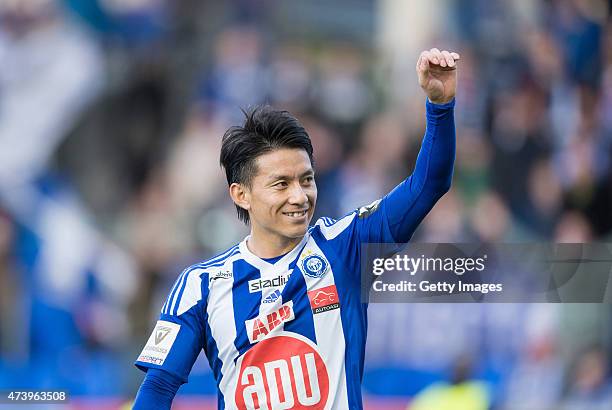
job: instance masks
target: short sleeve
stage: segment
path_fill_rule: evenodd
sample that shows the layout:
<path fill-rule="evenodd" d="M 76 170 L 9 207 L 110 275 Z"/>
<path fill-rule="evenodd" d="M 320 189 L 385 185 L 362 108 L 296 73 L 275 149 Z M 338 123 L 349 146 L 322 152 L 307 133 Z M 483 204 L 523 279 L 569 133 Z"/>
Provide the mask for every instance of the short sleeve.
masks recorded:
<path fill-rule="evenodd" d="M 180 378 L 183 382 L 187 382 L 189 373 L 202 348 L 205 339 L 202 312 L 205 311 L 204 300 L 201 289 L 203 272 L 196 269 L 188 269 L 180 276 L 172 290 L 164 306 L 157 322 L 144 348 L 135 362 L 136 366 L 143 371 L 152 368 L 164 370 Z"/>

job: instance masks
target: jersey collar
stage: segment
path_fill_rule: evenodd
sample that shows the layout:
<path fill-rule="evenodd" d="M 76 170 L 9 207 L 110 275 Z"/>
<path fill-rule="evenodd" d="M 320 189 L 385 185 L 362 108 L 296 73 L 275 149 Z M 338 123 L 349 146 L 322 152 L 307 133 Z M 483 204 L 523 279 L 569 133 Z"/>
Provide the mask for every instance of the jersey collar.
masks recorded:
<path fill-rule="evenodd" d="M 309 232 L 307 232 L 299 243 L 289 252 L 276 262 L 272 264 L 262 259 L 253 253 L 248 249 L 247 242 L 251 235 L 248 235 L 239 245 L 240 253 L 241 253 L 246 262 L 257 268 L 261 271 L 267 271 L 272 268 L 279 269 L 287 269 L 289 264 L 296 259 L 299 254 L 304 247 L 310 236 Z"/>

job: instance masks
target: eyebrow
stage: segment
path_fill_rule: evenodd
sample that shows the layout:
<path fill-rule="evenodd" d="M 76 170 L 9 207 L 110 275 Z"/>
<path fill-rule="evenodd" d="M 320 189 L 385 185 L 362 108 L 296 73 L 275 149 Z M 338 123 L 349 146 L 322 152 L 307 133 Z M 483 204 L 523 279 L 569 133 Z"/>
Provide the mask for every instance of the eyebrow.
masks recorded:
<path fill-rule="evenodd" d="M 275 174 L 273 174 L 268 177 L 269 182 L 270 181 L 277 180 L 287 180 L 291 179 L 291 177 L 287 175 Z M 300 175 L 300 178 L 311 175 L 314 175 L 315 173 L 313 169 L 309 169 Z"/>

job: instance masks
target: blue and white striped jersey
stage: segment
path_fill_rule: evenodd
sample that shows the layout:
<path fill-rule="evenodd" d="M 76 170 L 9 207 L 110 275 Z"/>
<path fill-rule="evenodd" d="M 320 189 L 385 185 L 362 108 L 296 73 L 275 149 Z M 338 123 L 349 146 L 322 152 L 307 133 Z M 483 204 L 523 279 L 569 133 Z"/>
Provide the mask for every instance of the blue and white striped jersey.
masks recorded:
<path fill-rule="evenodd" d="M 422 219 L 450 185 L 455 149 L 453 103 L 444 105 L 427 104 L 428 128 L 414 173 L 385 197 L 336 221 L 328 218 L 320 218 L 293 250 L 272 263 L 257 257 L 246 246 L 248 238 L 220 255 L 205 262 L 191 266 L 180 275 L 162 309 L 159 321 L 136 363 L 139 368 L 161 368 L 185 381 L 200 351 L 204 349 L 218 385 L 219 409 L 362 409 L 361 384 L 364 362 L 368 305 L 361 303 L 361 244 L 366 243 L 392 243 L 407 242 Z"/>

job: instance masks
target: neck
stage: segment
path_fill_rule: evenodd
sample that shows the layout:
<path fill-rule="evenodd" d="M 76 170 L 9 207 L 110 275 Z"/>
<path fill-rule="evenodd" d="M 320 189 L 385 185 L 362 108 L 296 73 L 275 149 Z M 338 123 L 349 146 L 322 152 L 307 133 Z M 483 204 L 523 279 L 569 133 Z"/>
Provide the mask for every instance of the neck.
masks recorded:
<path fill-rule="evenodd" d="M 247 242 L 248 249 L 254 254 L 260 258 L 273 258 L 288 253 L 299 244 L 303 237 L 293 238 L 285 238 L 265 232 L 262 232 L 256 229 L 252 229 L 251 232 L 250 237 Z"/>

